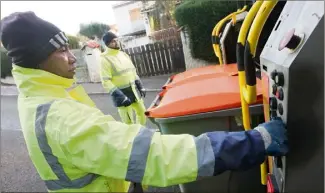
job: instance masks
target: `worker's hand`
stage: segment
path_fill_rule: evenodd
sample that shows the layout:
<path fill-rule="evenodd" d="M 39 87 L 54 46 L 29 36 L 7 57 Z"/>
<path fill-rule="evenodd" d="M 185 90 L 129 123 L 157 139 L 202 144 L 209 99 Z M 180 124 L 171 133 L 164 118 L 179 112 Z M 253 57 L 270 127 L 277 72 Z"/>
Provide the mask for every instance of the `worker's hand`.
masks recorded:
<path fill-rule="evenodd" d="M 100 48 L 100 43 L 99 45 L 96 41 L 92 40 L 89 40 L 91 41 L 86 42 L 86 45 L 91 48 Z"/>
<path fill-rule="evenodd" d="M 122 107 L 122 106 L 126 107 L 130 105 L 131 105 L 131 101 L 130 100 L 120 89 L 115 89 L 117 90 L 113 91 L 111 95 L 112 95 L 113 102 L 116 107 Z"/>
<path fill-rule="evenodd" d="M 122 103 L 123 106 L 126 107 L 131 105 L 131 100 L 127 97 L 125 97 L 124 101 Z"/>
<path fill-rule="evenodd" d="M 285 125 L 279 117 L 268 122 L 261 124 L 254 129 L 258 131 L 259 131 L 262 136 L 264 142 L 267 155 L 274 156 L 281 156 L 285 155 L 288 151 L 288 142 Z"/>
<path fill-rule="evenodd" d="M 140 80 L 135 80 L 135 83 L 137 88 L 140 93 L 141 97 L 145 98 L 146 94 L 146 91 L 144 87 L 143 86 L 143 85 Z"/>
<path fill-rule="evenodd" d="M 139 89 L 140 94 L 144 99 L 146 95 L 146 90 L 145 89 L 141 89 L 140 91 Z"/>

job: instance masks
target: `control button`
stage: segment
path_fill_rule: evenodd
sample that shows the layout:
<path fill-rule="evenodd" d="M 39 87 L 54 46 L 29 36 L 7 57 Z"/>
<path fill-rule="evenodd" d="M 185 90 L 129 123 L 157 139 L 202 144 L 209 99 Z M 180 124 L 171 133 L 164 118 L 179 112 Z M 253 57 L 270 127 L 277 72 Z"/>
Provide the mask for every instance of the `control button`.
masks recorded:
<path fill-rule="evenodd" d="M 295 35 L 295 30 L 294 28 L 292 29 L 288 32 L 287 33 L 283 38 L 280 43 L 278 49 L 280 51 L 284 49 L 285 48 L 287 48 L 291 50 L 294 50 L 300 45 L 302 38 L 297 35 Z"/>
<path fill-rule="evenodd" d="M 278 99 L 282 101 L 284 97 L 283 89 L 281 88 L 279 88 L 276 92 L 276 94 L 274 95 L 276 95 Z"/>
<path fill-rule="evenodd" d="M 271 97 L 269 103 L 270 101 L 270 106 L 271 110 L 276 110 L 277 108 L 277 99 L 275 97 Z"/>
<path fill-rule="evenodd" d="M 275 176 L 272 174 L 268 174 L 267 179 L 267 193 L 278 193 L 280 192 L 279 189 Z"/>
<path fill-rule="evenodd" d="M 277 111 L 273 110 L 271 110 L 270 113 L 270 117 L 273 118 L 277 117 Z"/>
<path fill-rule="evenodd" d="M 283 86 L 284 84 L 284 74 L 282 73 L 277 73 L 276 77 L 275 75 L 275 80 L 274 80 L 277 85 L 279 86 Z"/>
<path fill-rule="evenodd" d="M 276 95 L 277 91 L 277 86 L 278 85 L 274 84 L 272 86 L 272 94 L 275 95 Z"/>
<path fill-rule="evenodd" d="M 283 115 L 283 105 L 282 104 L 278 104 L 278 111 L 280 115 Z"/>
<path fill-rule="evenodd" d="M 277 168 L 283 169 L 282 158 L 280 157 L 275 157 L 275 161 Z"/>
<path fill-rule="evenodd" d="M 275 80 L 276 74 L 277 76 L 277 71 L 275 70 L 273 71 L 272 71 L 270 75 L 272 80 Z"/>

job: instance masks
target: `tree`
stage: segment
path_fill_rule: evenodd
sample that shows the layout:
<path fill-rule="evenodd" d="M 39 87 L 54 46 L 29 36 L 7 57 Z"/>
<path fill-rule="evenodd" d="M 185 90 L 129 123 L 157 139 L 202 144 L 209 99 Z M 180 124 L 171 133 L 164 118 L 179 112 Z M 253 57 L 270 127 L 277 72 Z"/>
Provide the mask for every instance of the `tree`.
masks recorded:
<path fill-rule="evenodd" d="M 75 36 L 71 35 L 67 35 L 67 36 L 69 40 L 69 48 L 72 49 L 76 49 L 80 48 L 79 43 L 79 38 Z"/>
<path fill-rule="evenodd" d="M 156 2 L 155 0 L 153 7 L 155 8 L 149 14 L 150 24 L 153 30 L 156 31 L 174 26 L 175 26 L 176 23 L 174 17 L 174 13 L 176 5 L 177 0 L 157 0 Z M 143 6 L 143 7 L 147 7 L 148 5 L 148 0 L 142 0 Z"/>
<path fill-rule="evenodd" d="M 106 32 L 110 30 L 110 27 L 108 25 L 101 23 L 93 22 L 89 24 L 80 24 L 80 28 L 79 33 L 84 36 L 89 37 L 87 38 L 92 39 L 94 36 L 100 39 Z"/>

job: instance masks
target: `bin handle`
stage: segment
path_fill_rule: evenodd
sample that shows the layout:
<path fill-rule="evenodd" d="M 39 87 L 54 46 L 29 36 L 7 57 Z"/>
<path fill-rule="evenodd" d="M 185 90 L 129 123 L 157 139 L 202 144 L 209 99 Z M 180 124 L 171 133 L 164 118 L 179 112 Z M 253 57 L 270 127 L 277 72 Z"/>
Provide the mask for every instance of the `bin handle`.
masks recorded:
<path fill-rule="evenodd" d="M 160 92 L 155 98 L 145 113 L 146 116 L 149 116 L 150 114 L 150 110 L 159 105 L 157 103 L 162 97 L 162 96 L 165 92 L 165 90 L 164 90 Z"/>
<path fill-rule="evenodd" d="M 247 40 L 245 44 L 244 59 L 244 65 L 246 77 L 246 84 L 244 88 L 243 87 L 243 92 L 244 98 L 248 104 L 252 104 L 252 103 L 256 102 L 256 96 L 257 98 L 256 89 L 256 74 L 255 69 L 256 69 L 253 58 L 254 59 L 259 38 L 263 28 L 271 12 L 275 6 L 277 4 L 278 0 L 274 0 L 270 1 L 264 1 L 255 18 L 252 24 L 251 28 L 247 37 Z"/>
<path fill-rule="evenodd" d="M 249 28 L 251 25 L 255 17 L 263 3 L 263 1 L 256 1 L 253 5 L 248 13 L 245 18 L 240 30 L 238 37 L 236 49 L 237 64 L 239 80 L 240 92 L 241 101 L 242 113 L 244 129 L 247 130 L 251 130 L 250 115 L 249 108 L 248 104 L 245 99 L 243 93 L 243 91 L 246 85 L 245 71 L 244 54 L 244 46 L 246 38 Z M 261 173 L 261 183 L 262 185 L 266 185 L 267 181 L 266 179 L 267 175 L 267 171 L 266 162 L 265 160 L 261 165 L 260 167 Z"/>
<path fill-rule="evenodd" d="M 228 15 L 217 23 L 214 28 L 212 32 L 212 45 L 216 56 L 217 56 L 219 60 L 219 64 L 222 65 L 223 63 L 222 56 L 219 44 L 218 37 L 220 34 L 220 32 L 221 28 L 226 21 L 234 17 L 234 16 L 243 12 L 247 9 L 247 8 L 246 4 L 241 10 L 237 10 L 237 11 L 232 13 Z"/>

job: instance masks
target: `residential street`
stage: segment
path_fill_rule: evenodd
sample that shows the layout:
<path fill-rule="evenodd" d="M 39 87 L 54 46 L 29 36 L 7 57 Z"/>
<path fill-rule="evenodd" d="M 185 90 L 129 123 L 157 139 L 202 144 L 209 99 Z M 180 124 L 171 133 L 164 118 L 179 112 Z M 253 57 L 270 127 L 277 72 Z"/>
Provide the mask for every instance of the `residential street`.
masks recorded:
<path fill-rule="evenodd" d="M 20 126 L 17 107 L 17 96 L 1 96 L 1 175 L 1 192 L 42 192 L 46 191 L 45 185 L 40 179 L 36 171 L 29 158 Z M 90 96 L 94 101 L 99 109 L 100 109 L 106 114 L 110 114 L 118 120 L 120 120 L 117 111 L 113 106 L 110 99 L 107 94 L 91 94 Z M 159 88 L 166 80 L 161 81 L 153 80 L 150 81 L 144 80 L 146 87 L 153 88 Z M 148 92 L 144 102 L 147 108 L 156 96 L 157 92 Z M 151 191 L 168 192 L 177 190 L 179 188 L 162 188 L 164 189 L 151 188 Z M 150 128 L 157 129 L 148 119 L 147 126 Z M 93 87 L 87 88 L 85 89 L 88 90 Z"/>

